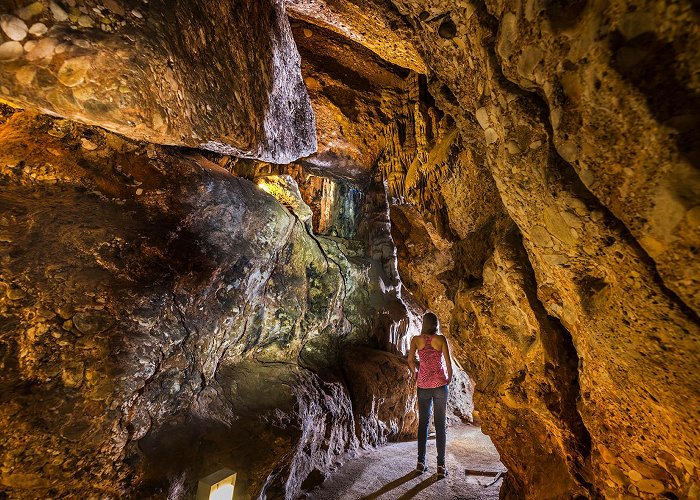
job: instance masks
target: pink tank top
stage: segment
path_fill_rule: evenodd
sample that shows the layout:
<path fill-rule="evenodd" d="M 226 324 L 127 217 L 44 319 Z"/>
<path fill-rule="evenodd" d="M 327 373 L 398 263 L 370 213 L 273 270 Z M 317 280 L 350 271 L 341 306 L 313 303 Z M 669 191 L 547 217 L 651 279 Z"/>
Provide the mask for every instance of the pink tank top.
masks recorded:
<path fill-rule="evenodd" d="M 431 345 L 433 334 L 428 335 L 422 335 L 426 340 L 426 346 L 422 349 L 418 350 L 418 354 L 420 362 L 417 380 L 418 387 L 424 389 L 441 387 L 448 384 L 448 382 L 444 367 L 442 352 L 434 349 Z"/>

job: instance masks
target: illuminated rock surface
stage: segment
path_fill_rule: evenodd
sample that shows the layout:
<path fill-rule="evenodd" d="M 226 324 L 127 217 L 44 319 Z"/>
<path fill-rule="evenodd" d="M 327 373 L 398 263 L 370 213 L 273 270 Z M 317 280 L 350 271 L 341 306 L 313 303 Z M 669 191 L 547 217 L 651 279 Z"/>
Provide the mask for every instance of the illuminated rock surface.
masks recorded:
<path fill-rule="evenodd" d="M 289 0 L 286 21 L 280 2 L 186 2 L 169 11 L 162 2 L 42 2 L 9 2 L 0 21 L 0 89 L 4 98 L 34 111 L 14 113 L 0 129 L 2 188 L 2 419 L 4 426 L 1 486 L 10 498 L 136 494 L 180 498 L 192 491 L 193 481 L 217 466 L 239 468 L 246 494 L 295 498 L 312 488 L 358 448 L 414 435 L 413 390 L 405 382 L 407 343 L 425 307 L 437 312 L 457 359 L 473 380 L 459 373 L 450 412 L 470 419 L 472 388 L 476 415 L 509 470 L 500 493 L 502 498 L 700 498 L 700 321 L 700 229 L 698 157 L 698 10 L 692 2 L 548 2 L 420 0 Z M 31 114 L 38 109 L 149 142 L 135 143 L 99 129 Z M 227 155 L 154 144 L 199 146 L 210 141 L 233 147 L 206 146 Z"/>
<path fill-rule="evenodd" d="M 360 498 L 414 498 L 418 500 L 429 500 L 446 498 L 454 500 L 494 500 L 499 498 L 499 489 L 502 481 L 484 473 L 496 474 L 505 469 L 499 461 L 498 453 L 489 439 L 472 426 L 459 426 L 449 429 L 446 462 L 450 472 L 446 479 L 438 480 L 434 467 L 435 441 L 430 438 L 427 448 L 429 472 L 422 474 L 415 473 L 415 442 L 394 443 L 368 452 L 342 466 L 338 472 L 322 485 L 311 492 L 310 498 L 314 500 L 333 498 L 340 500 L 354 500 Z"/>
<path fill-rule="evenodd" d="M 698 365 L 697 270 L 698 226 L 693 217 L 700 187 L 695 164 L 697 136 L 669 125 L 670 115 L 697 116 L 696 58 L 690 57 L 688 32 L 698 14 L 689 7 L 611 5 L 605 9 L 583 1 L 570 6 L 490 2 L 486 8 L 467 3 L 404 1 L 393 2 L 415 27 L 415 42 L 432 72 L 431 89 L 439 107 L 455 117 L 456 133 L 422 151 L 418 140 L 391 146 L 385 168 L 393 196 L 410 204 L 391 207 L 401 275 L 407 288 L 440 313 L 443 323 L 449 324 L 459 358 L 476 381 L 475 406 L 510 472 L 501 495 L 558 498 L 580 495 L 697 497 L 698 493 Z M 670 69 L 662 71 L 652 63 L 672 45 L 677 52 Z M 663 118 L 653 106 L 665 99 Z"/>
<path fill-rule="evenodd" d="M 16 9 L 11 8 L 13 1 L 2 3 L 4 38 L 0 39 L 0 96 L 15 103 L 89 124 L 97 125 L 132 138 L 157 143 L 198 147 L 281 163 L 286 163 L 314 152 L 316 147 L 313 115 L 299 69 L 299 57 L 281 0 L 241 0 L 222 4 L 204 0 L 181 2 L 176 5 L 163 1 L 111 0 L 103 2 L 82 0 L 67 2 L 41 1 Z M 25 18 L 32 27 L 26 37 L 26 25 L 19 17 Z M 19 39 L 23 40 L 23 50 L 18 50 Z"/>
<path fill-rule="evenodd" d="M 239 485 L 252 495 L 264 488 L 272 496 L 294 496 L 311 473 L 324 475 L 345 452 L 415 432 L 414 398 L 405 361 L 397 355 L 366 349 L 364 356 L 343 362 L 352 344 L 368 344 L 373 318 L 368 274 L 371 262 L 358 241 L 314 235 L 305 224 L 254 183 L 234 176 L 200 156 L 132 142 L 100 130 L 19 112 L 0 127 L 2 178 L 2 376 L 2 489 L 17 497 L 65 495 L 159 496 L 188 494 L 196 479 L 224 461 L 239 472 Z M 373 385 L 374 375 L 387 360 L 398 370 L 383 389 Z M 393 407 L 367 406 L 364 399 L 350 404 L 355 394 L 391 399 Z M 346 379 L 345 369 L 366 374 L 371 377 Z"/>

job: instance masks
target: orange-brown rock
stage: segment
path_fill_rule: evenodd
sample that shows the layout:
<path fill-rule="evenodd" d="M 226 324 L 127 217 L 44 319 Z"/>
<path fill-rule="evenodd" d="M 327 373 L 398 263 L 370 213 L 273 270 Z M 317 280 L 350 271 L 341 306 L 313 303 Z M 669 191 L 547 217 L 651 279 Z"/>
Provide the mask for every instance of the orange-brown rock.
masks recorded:
<path fill-rule="evenodd" d="M 100 2 L 90 0 L 26 2 L 11 0 L 3 3 L 0 12 L 6 20 L 5 31 L 0 33 L 0 97 L 17 104 L 104 128 L 132 138 L 156 143 L 197 147 L 285 164 L 316 150 L 314 118 L 299 68 L 299 57 L 281 0 L 241 0 L 225 3 L 195 0 L 172 5 L 164 1 L 113 0 Z M 27 32 L 18 33 L 27 23 L 31 26 Z"/>
<path fill-rule="evenodd" d="M 308 21 L 321 27 L 329 29 L 371 50 L 390 63 L 420 72 L 425 72 L 426 67 L 422 57 L 410 41 L 409 28 L 400 16 L 389 9 L 379 8 L 377 4 L 370 1 L 346 0 L 286 0 L 285 7 L 290 16 Z"/>
<path fill-rule="evenodd" d="M 695 113 L 694 100 L 679 90 L 671 96 L 663 91 L 671 81 L 679 88 L 694 89 L 693 63 L 686 61 L 689 21 L 697 16 L 689 5 L 670 10 L 579 2 L 574 5 L 504 2 L 487 4 L 398 0 L 392 3 L 414 23 L 416 44 L 433 74 L 429 85 L 439 107 L 453 115 L 465 149 L 473 156 L 466 171 L 476 172 L 486 165 L 492 181 L 484 178 L 478 183 L 497 187 L 498 204 L 475 193 L 494 192 L 485 186 L 472 195 L 446 194 L 442 186 L 456 174 L 445 168 L 433 181 L 419 188 L 429 193 L 411 197 L 408 173 L 398 190 L 412 207 L 394 206 L 401 277 L 416 296 L 439 311 L 444 324 L 449 324 L 461 359 L 476 381 L 476 407 L 510 471 L 502 494 L 544 498 L 584 495 L 621 496 L 626 492 L 640 495 L 697 496 L 697 429 L 700 382 L 693 368 L 700 359 L 698 322 L 694 302 L 696 295 L 698 228 L 690 225 L 696 180 L 691 167 L 695 142 L 675 141 L 685 135 L 667 124 L 654 108 L 659 99 L 671 99 L 664 111 L 673 114 L 686 103 L 689 115 Z M 460 225 L 499 204 L 522 236 L 512 236 L 496 210 L 486 239 Z M 664 42 L 678 51 L 666 75 L 657 77 L 649 62 L 666 55 Z M 461 265 L 484 259 L 480 274 Z M 475 175 L 456 173 L 468 185 Z M 645 69 L 629 66 L 634 58 Z"/>
<path fill-rule="evenodd" d="M 458 360 L 474 381 L 475 411 L 508 468 L 502 498 L 700 498 L 700 319 L 700 228 L 698 158 L 698 9 L 692 1 L 287 0 L 288 24 L 280 1 L 184 2 L 171 9 L 164 1 L 121 0 L 20 3 L 12 0 L 0 19 L 0 92 L 4 99 L 150 141 L 223 150 L 261 162 L 132 142 L 101 130 L 0 108 L 2 315 L 2 421 L 17 423 L 4 438 L 0 483 L 9 496 L 129 494 L 183 497 L 201 471 L 189 463 L 168 460 L 201 438 L 212 454 L 194 460 L 203 467 L 224 464 L 229 449 L 239 450 L 246 493 L 293 498 L 322 480 L 344 453 L 411 434 L 416 420 L 402 355 L 425 307 L 436 311 Z M 471 383 L 460 372 L 450 405 L 469 418 Z M 249 434 L 259 434 L 264 450 L 254 454 Z"/>
<path fill-rule="evenodd" d="M 298 214 L 304 206 L 291 176 L 269 193 L 252 182 L 236 177 L 200 155 L 128 140 L 102 130 L 3 107 L 0 128 L 0 208 L 0 399 L 0 423 L 0 493 L 10 498 L 72 497 L 192 497 L 198 479 L 223 466 L 239 472 L 238 490 L 245 496 L 296 497 L 362 445 L 372 445 L 375 428 L 389 428 L 404 417 L 414 395 L 411 385 L 368 388 L 377 397 L 398 402 L 377 414 L 349 392 L 344 369 L 382 374 L 382 355 L 341 362 L 342 354 L 353 346 L 370 344 L 377 309 L 369 302 L 371 261 L 360 242 L 313 234 Z M 394 354 L 391 377 L 408 369 L 404 359 Z"/>

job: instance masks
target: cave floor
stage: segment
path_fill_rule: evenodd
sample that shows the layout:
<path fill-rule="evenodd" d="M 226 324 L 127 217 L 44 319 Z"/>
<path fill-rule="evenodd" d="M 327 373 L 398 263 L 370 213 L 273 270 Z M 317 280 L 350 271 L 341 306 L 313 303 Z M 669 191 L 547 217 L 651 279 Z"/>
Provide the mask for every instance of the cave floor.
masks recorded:
<path fill-rule="evenodd" d="M 427 452 L 429 471 L 420 475 L 414 472 L 416 461 L 416 441 L 395 443 L 370 451 L 346 463 L 324 482 L 313 490 L 307 498 L 314 500 L 337 499 L 341 500 L 376 499 L 390 500 L 425 499 L 450 499 L 455 500 L 498 499 L 502 479 L 491 486 L 485 486 L 493 482 L 494 477 L 474 474 L 474 471 L 505 471 L 497 451 L 489 438 L 477 426 L 461 425 L 448 428 L 446 464 L 450 473 L 446 479 L 437 479 L 435 464 L 436 450 L 434 438 L 429 440 Z M 465 470 L 473 471 L 469 476 Z"/>

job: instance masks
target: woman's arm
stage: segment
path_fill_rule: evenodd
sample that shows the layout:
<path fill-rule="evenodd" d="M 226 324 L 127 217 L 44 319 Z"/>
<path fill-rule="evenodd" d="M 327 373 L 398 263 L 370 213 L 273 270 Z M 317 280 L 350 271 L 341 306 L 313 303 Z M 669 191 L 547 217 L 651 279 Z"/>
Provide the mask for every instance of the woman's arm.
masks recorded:
<path fill-rule="evenodd" d="M 446 337 L 442 336 L 443 343 L 442 348 L 442 353 L 446 363 L 448 379 L 448 384 L 451 382 L 453 374 L 452 360 L 451 359 L 450 351 Z"/>
<path fill-rule="evenodd" d="M 408 362 L 412 378 L 414 376 L 416 372 L 415 363 L 415 358 L 416 348 L 415 337 L 411 339 L 410 346 L 410 350 L 408 356 Z"/>

